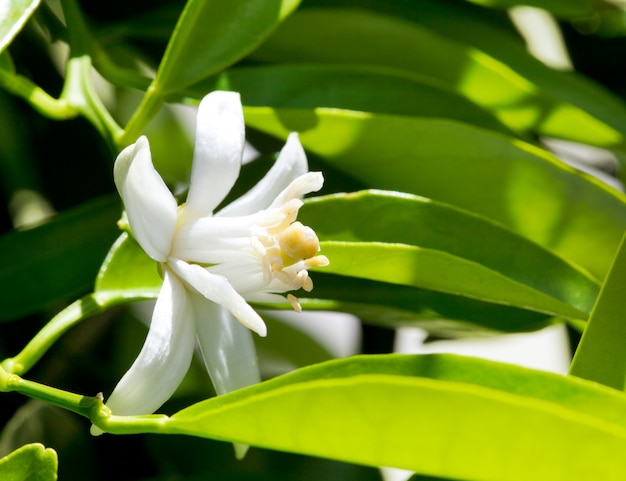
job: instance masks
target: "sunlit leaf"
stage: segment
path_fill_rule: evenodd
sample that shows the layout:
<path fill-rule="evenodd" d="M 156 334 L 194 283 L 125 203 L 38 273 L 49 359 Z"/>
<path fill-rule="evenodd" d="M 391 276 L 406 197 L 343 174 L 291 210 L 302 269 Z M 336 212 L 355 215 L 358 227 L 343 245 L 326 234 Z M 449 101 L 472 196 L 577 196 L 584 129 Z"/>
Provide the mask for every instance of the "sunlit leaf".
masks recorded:
<path fill-rule="evenodd" d="M 318 365 L 242 390 L 196 404 L 160 422 L 155 428 L 160 432 L 185 434 L 246 443 L 276 449 L 371 465 L 395 466 L 431 475 L 469 480 L 497 479 L 502 481 L 527 479 L 550 480 L 561 478 L 585 481 L 592 478 L 618 480 L 626 476 L 626 461 L 621 454 L 626 447 L 626 397 L 620 392 L 581 380 L 488 361 L 449 355 L 409 356 L 391 355 L 353 358 Z"/>
<path fill-rule="evenodd" d="M 156 262 L 149 258 L 133 238 L 124 233 L 116 241 L 111 248 L 97 276 L 94 293 L 99 302 L 103 304 L 123 299 L 157 298 L 162 281 L 158 273 Z"/>
<path fill-rule="evenodd" d="M 626 225 L 626 202 L 623 194 L 567 166 L 545 151 L 498 134 L 452 121 L 404 117 L 325 109 L 276 109 L 247 107 L 246 122 L 252 127 L 283 138 L 291 131 L 299 131 L 304 146 L 327 162 L 370 187 L 412 193 L 455 205 L 497 221 L 592 272 L 601 279 L 608 270 Z"/>
<path fill-rule="evenodd" d="M 400 279 L 417 281 L 423 275 L 425 284 L 419 283 L 420 287 L 438 290 L 434 285 L 442 279 L 459 282 L 458 295 L 484 284 L 470 281 L 452 270 L 444 269 L 427 272 L 424 267 L 401 264 L 393 266 L 393 251 L 398 248 L 408 255 L 407 246 L 419 246 L 422 252 L 415 251 L 408 256 L 438 256 L 430 249 L 452 255 L 458 259 L 447 258 L 453 265 L 460 258 L 487 268 L 553 297 L 588 314 L 591 310 L 599 289 L 598 284 L 584 272 L 524 238 L 488 220 L 445 204 L 412 195 L 378 191 L 352 193 L 312 198 L 301 211 L 300 220 L 313 227 L 321 240 L 346 242 L 354 246 L 358 243 L 379 243 L 372 246 L 373 251 L 389 249 L 391 254 L 380 266 L 368 265 L 368 260 L 359 258 L 359 246 L 353 253 L 348 250 L 336 260 L 332 257 L 331 266 L 320 270 L 358 277 L 359 265 L 372 275 L 377 270 L 377 280 L 382 280 L 385 272 L 392 273 L 387 282 L 408 284 Z M 339 265 L 345 263 L 352 274 L 345 273 Z M 344 249 L 337 245 L 333 248 Z"/>
<path fill-rule="evenodd" d="M 235 0 L 227 2 L 196 0 L 188 1 L 171 38 L 155 79 L 155 89 L 167 92 L 179 90 L 212 75 L 238 60 L 259 45 L 281 21 L 297 7 L 299 0 Z"/>
<path fill-rule="evenodd" d="M 368 242 L 321 242 L 322 251 L 331 259 L 331 264 L 323 269 L 327 272 L 445 292 L 486 301 L 501 303 L 553 315 L 577 319 L 585 319 L 587 314 L 557 300 L 481 265 L 449 254 L 441 251 L 400 244 L 391 244 Z"/>
<path fill-rule="evenodd" d="M 286 21 L 252 56 L 256 60 L 283 63 L 320 63 L 362 65 L 377 65 L 403 69 L 435 79 L 462 94 L 481 106 L 490 109 L 509 127 L 523 132 L 532 131 L 540 134 L 605 146 L 619 146 L 624 140 L 622 132 L 626 123 L 626 114 L 599 119 L 564 98 L 546 93 L 537 85 L 509 66 L 475 47 L 447 38 L 435 31 L 405 19 L 359 9 L 337 8 L 300 10 Z"/>
<path fill-rule="evenodd" d="M 626 282 L 626 244 L 623 240 L 611 270 L 594 307 L 590 320 L 583 334 L 570 369 L 571 374 L 610 386 L 616 389 L 624 390 L 626 379 L 626 351 L 624 347 L 626 332 L 624 293 L 624 286 Z"/>
<path fill-rule="evenodd" d="M 55 451 L 40 444 L 30 444 L 24 446 L 5 457 L 0 460 L 0 479 L 11 481 L 55 481 L 57 478 L 57 456 Z"/>
<path fill-rule="evenodd" d="M 513 26 L 506 12 L 490 12 L 462 2 L 442 2 L 435 0 L 421 0 L 419 10 L 413 2 L 400 0 L 391 4 L 382 0 L 367 0 L 367 6 L 381 13 L 389 13 L 407 19 L 461 44 L 476 48 L 493 57 L 532 83 L 542 92 L 554 98 L 577 106 L 622 133 L 626 131 L 626 107 L 622 99 L 591 79 L 576 72 L 559 70 L 548 67 L 529 53 L 526 43 Z M 556 1 L 545 2 L 564 9 L 581 7 L 583 3 L 590 4 L 588 0 L 569 2 Z M 328 5 L 336 8 L 342 5 L 338 0 Z M 501 3 L 510 3 L 505 0 Z"/>
<path fill-rule="evenodd" d="M 41 0 L 4 0 L 0 5 L 0 53 L 6 49 L 13 39 L 19 32 L 39 5 Z"/>

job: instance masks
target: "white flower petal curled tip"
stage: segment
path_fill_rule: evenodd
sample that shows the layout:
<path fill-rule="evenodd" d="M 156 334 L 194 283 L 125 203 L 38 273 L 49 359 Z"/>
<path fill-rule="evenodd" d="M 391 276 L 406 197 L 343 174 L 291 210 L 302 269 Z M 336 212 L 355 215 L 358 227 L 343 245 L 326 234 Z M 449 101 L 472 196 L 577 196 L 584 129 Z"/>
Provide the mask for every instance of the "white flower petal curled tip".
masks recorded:
<path fill-rule="evenodd" d="M 129 223 L 133 230 L 133 235 L 144 250 L 153 259 L 160 262 L 166 261 L 175 230 L 178 214 L 178 209 L 176 201 L 155 169 L 152 163 L 148 140 L 142 136 L 132 145 L 125 148 L 117 158 L 114 168 L 114 178 L 116 186 L 125 206 Z"/>
<path fill-rule="evenodd" d="M 314 231 L 296 220 L 304 195 L 320 190 L 323 184 L 322 173 L 309 173 L 305 154 L 296 134 L 290 135 L 274 166 L 253 189 L 214 215 L 213 211 L 229 192 L 239 173 L 244 143 L 243 112 L 238 93 L 214 92 L 205 97 L 199 106 L 193 164 L 187 203 L 179 206 L 152 164 L 148 141 L 144 136 L 120 153 L 115 165 L 115 182 L 125 206 L 131 231 L 146 253 L 161 264 L 164 280 L 144 347 L 133 365 L 115 388 L 108 402 L 114 414 L 149 414 L 158 409 L 172 394 L 182 379 L 189 365 L 195 341 L 199 343 L 205 364 L 219 394 L 258 382 L 260 378 L 250 329 L 263 337 L 267 332 L 265 323 L 248 302 L 290 302 L 295 310 L 301 310 L 300 304 L 290 292 L 301 288 L 309 292 L 314 286 L 307 272 L 310 267 L 328 265 L 328 259 L 319 253 L 319 241 Z"/>

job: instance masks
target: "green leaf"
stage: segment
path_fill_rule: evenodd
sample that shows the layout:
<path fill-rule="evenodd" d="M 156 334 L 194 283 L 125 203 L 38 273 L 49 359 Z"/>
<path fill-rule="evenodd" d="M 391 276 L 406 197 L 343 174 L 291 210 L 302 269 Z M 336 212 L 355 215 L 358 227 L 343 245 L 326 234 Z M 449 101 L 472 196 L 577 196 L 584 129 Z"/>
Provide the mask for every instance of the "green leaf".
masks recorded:
<path fill-rule="evenodd" d="M 474 262 L 441 251 L 406 245 L 369 242 L 328 242 L 321 242 L 322 251 L 331 259 L 331 264 L 323 269 L 326 272 L 445 292 L 490 302 L 495 302 L 557 316 L 578 319 L 586 319 L 587 314 L 523 284 Z"/>
<path fill-rule="evenodd" d="M 0 53 L 2 53 L 20 31 L 39 5 L 41 0 L 4 0 L 0 17 Z"/>
<path fill-rule="evenodd" d="M 261 43 L 281 21 L 297 7 L 299 0 L 235 0 L 227 2 L 199 0 L 188 1 L 173 33 L 155 79 L 154 88 L 166 94 L 186 87 L 218 72 L 246 55 Z"/>
<path fill-rule="evenodd" d="M 453 337 L 476 336 L 477 332 L 492 334 L 496 332 L 527 332 L 545 327 L 552 322 L 551 317 L 526 310 L 503 305 L 484 302 L 466 297 L 400 285 L 317 272 L 312 275 L 315 287 L 311 293 L 301 292 L 296 293 L 304 310 L 314 309 L 339 311 L 352 313 L 364 321 L 388 327 L 417 326 L 438 336 Z M 289 308 L 288 304 L 276 307 Z"/>
<path fill-rule="evenodd" d="M 55 451 L 40 444 L 35 443 L 23 446 L 0 460 L 0 479 L 8 481 L 55 481 L 57 478 L 57 456 Z"/>
<path fill-rule="evenodd" d="M 158 275 L 157 263 L 147 256 L 135 240 L 124 232 L 114 243 L 102 265 L 96 280 L 94 293 L 100 305 L 105 305 L 131 299 L 149 299 L 157 297 L 163 280 Z"/>
<path fill-rule="evenodd" d="M 569 167 L 545 151 L 519 141 L 492 132 L 448 120 L 424 119 L 328 109 L 276 109 L 248 107 L 245 111 L 247 125 L 284 139 L 292 131 L 299 131 L 302 144 L 326 162 L 371 187 L 416 194 L 454 205 L 496 221 L 586 269 L 599 278 L 605 277 L 626 226 L 626 197 L 596 180 Z"/>
<path fill-rule="evenodd" d="M 39 311 L 52 302 L 75 296 L 90 289 L 96 276 L 98 269 L 117 233 L 116 222 L 120 213 L 119 200 L 115 197 L 105 197 L 84 204 L 78 207 L 59 214 L 43 225 L 24 231 L 15 231 L 0 237 L 0 303 L 3 307 L 0 311 L 0 320 L 5 321 Z"/>
<path fill-rule="evenodd" d="M 624 101 L 601 85 L 575 72 L 565 71 L 549 68 L 530 54 L 526 44 L 517 31 L 511 24 L 507 13 L 490 11 L 460 2 L 440 2 L 436 0 L 422 0 L 418 10 L 411 1 L 398 0 L 391 5 L 383 0 L 362 0 L 378 12 L 391 13 L 397 17 L 407 19 L 461 44 L 470 46 L 486 53 L 534 84 L 538 90 L 553 98 L 577 106 L 604 123 L 611 126 L 622 133 L 626 131 L 626 110 Z M 589 1 L 563 2 L 556 0 L 554 7 L 558 3 L 564 10 L 572 7 L 576 8 Z M 329 5 L 335 7 L 343 5 L 338 0 Z"/>
<path fill-rule="evenodd" d="M 372 66 L 321 65 L 284 65 L 234 69 L 195 86 L 186 93 L 200 100 L 209 90 L 233 90 L 241 93 L 244 106 L 269 106 L 279 108 L 304 108 L 331 107 L 372 112 L 424 117 L 447 118 L 473 124 L 508 134 L 512 133 L 490 113 L 436 81 L 404 71 Z"/>
<path fill-rule="evenodd" d="M 624 143 L 623 133 L 626 120 L 624 111 L 617 117 L 599 119 L 565 99 L 545 92 L 540 87 L 507 65 L 478 49 L 445 37 L 427 28 L 402 18 L 362 10 L 341 8 L 300 10 L 286 21 L 251 57 L 256 60 L 285 63 L 319 63 L 384 66 L 402 69 L 432 78 L 467 97 L 474 102 L 492 111 L 504 123 L 512 129 L 522 132 L 532 131 L 543 135 L 563 138 L 601 146 L 618 146 Z M 411 45 L 411 54 L 407 55 L 407 45 Z"/>
<path fill-rule="evenodd" d="M 479 265 L 553 297 L 588 314 L 591 310 L 600 287 L 588 274 L 524 238 L 488 220 L 448 205 L 420 197 L 392 192 L 366 191 L 350 194 L 340 194 L 310 199 L 301 210 L 300 221 L 313 227 L 321 241 L 340 241 L 353 244 L 370 242 L 385 243 L 373 245 L 371 253 L 388 249 L 391 256 L 408 254 L 416 259 L 423 257 L 448 261 L 460 268 L 465 262 L 456 263 L 462 259 L 473 263 L 471 270 Z M 370 273 L 367 278 L 396 283 L 404 276 L 411 280 L 408 284 L 438 290 L 435 285 L 442 277 L 459 285 L 453 292 L 462 295 L 477 283 L 456 277 L 453 270 L 426 271 L 424 266 L 415 268 L 410 264 L 398 264 L 396 273 L 383 280 L 384 272 L 393 273 L 393 266 L 383 264 L 376 275 L 374 265 L 368 266 L 367 258 L 359 259 L 360 249 L 371 250 L 363 245 L 340 256 L 337 263 L 331 255 L 331 265 L 320 271 L 363 277 L 358 271 L 360 266 Z M 418 246 L 422 251 L 407 250 L 406 246 Z M 424 275 L 423 283 L 416 279 Z M 442 252 L 454 257 L 441 256 Z M 337 245 L 334 249 L 345 250 Z M 352 274 L 342 270 L 347 268 Z"/>
<path fill-rule="evenodd" d="M 470 480 L 496 479 L 501 481 L 566 479 L 585 481 L 589 479 L 618 480 L 626 476 L 626 461 L 621 454 L 626 447 L 626 397 L 621 393 L 590 382 L 504 364 L 452 355 L 389 356 L 360 356 L 306 368 L 252 387 L 201 402 L 159 421 L 156 431 L 208 437 L 375 466 L 391 466 L 414 470 L 422 474 Z"/>
<path fill-rule="evenodd" d="M 626 241 L 622 241 L 611 270 L 603 286 L 576 352 L 570 370 L 570 374 L 601 383 L 619 390 L 624 390 L 626 378 L 626 352 L 624 345 L 626 338 L 626 323 L 624 317 L 624 286 L 626 282 Z"/>

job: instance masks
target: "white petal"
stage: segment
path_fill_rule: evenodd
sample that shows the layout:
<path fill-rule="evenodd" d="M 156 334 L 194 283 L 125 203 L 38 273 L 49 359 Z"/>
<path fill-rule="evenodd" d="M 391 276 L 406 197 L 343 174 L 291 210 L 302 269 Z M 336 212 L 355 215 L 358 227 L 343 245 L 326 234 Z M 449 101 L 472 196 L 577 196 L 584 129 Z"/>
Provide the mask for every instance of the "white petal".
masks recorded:
<path fill-rule="evenodd" d="M 260 377 L 255 348 L 251 332 L 234 318 L 226 309 L 214 303 L 207 301 L 203 296 L 192 294 L 196 325 L 197 335 L 203 359 L 217 393 L 222 394 L 260 382 Z"/>
<path fill-rule="evenodd" d="M 239 174 L 245 140 L 245 131 L 242 107 L 239 94 L 232 92 L 213 92 L 204 97 L 199 107 L 197 119 L 196 135 L 190 187 L 185 208 L 185 219 L 188 220 L 209 215 L 226 196 L 234 184 Z"/>
<path fill-rule="evenodd" d="M 206 269 L 194 264 L 189 264 L 176 258 L 170 258 L 167 263 L 177 275 L 199 293 L 207 299 L 223 306 L 245 326 L 264 337 L 268 333 L 264 322 L 258 314 L 232 286 L 226 277 L 209 273 Z"/>
<path fill-rule="evenodd" d="M 218 212 L 218 216 L 238 216 L 250 214 L 269 207 L 275 198 L 294 180 L 308 171 L 308 165 L 306 155 L 296 132 L 290 134 L 274 165 L 267 173 L 251 190 Z"/>
<path fill-rule="evenodd" d="M 223 262 L 225 257 L 243 250 L 249 250 L 251 245 L 251 237 L 257 220 L 257 216 L 243 216 L 241 217 L 205 217 L 188 222 L 180 226 L 172 246 L 171 256 L 183 260 L 193 263 L 200 263 L 211 264 Z"/>
<path fill-rule="evenodd" d="M 153 413 L 166 401 L 170 398 L 180 384 L 189 367 L 194 350 L 196 334 L 192 307 L 184 286 L 170 271 L 166 269 L 163 285 L 156 303 L 148 335 L 139 356 L 117 385 L 107 403 L 115 415 L 140 415 Z"/>
<path fill-rule="evenodd" d="M 318 191 L 322 188 L 324 180 L 321 172 L 309 172 L 300 176 L 294 180 L 279 194 L 271 205 L 270 208 L 278 207 L 293 199 L 299 199 L 309 193 Z"/>
<path fill-rule="evenodd" d="M 217 394 L 223 394 L 261 382 L 260 373 L 257 361 L 256 351 L 250 330 L 237 321 L 227 310 L 199 295 L 193 295 L 193 303 L 196 314 L 196 326 L 201 354 Z M 235 443 L 234 447 L 237 459 L 243 459 L 249 447 L 248 445 Z"/>
<path fill-rule="evenodd" d="M 167 258 L 176 226 L 178 211 L 177 202 L 154 167 L 152 162 L 148 140 L 143 136 L 138 139 L 136 143 L 125 148 L 116 159 L 114 170 L 114 177 L 116 185 L 125 207 L 131 229 L 135 238 L 147 254 L 156 261 L 164 262 Z"/>

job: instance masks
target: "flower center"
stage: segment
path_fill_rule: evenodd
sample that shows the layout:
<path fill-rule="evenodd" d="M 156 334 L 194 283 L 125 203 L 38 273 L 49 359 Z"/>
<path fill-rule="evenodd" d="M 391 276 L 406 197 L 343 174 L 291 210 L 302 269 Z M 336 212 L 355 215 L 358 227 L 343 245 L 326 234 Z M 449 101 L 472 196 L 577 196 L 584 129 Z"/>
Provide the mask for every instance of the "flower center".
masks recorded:
<path fill-rule="evenodd" d="M 283 254 L 282 256 L 284 265 L 290 265 L 298 261 L 308 259 L 315 256 L 319 250 L 319 241 L 313 229 L 298 222 L 294 222 L 279 234 L 277 239 Z"/>

